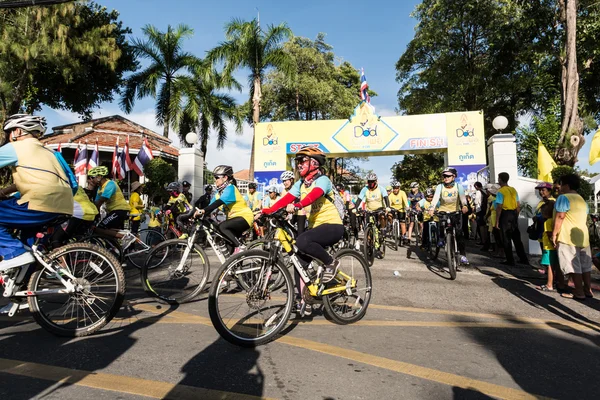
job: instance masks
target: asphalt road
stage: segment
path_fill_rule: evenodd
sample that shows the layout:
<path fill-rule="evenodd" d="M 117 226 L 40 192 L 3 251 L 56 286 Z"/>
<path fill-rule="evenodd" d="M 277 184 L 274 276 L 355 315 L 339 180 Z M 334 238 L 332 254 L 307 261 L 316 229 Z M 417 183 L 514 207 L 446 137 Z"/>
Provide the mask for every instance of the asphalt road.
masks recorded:
<path fill-rule="evenodd" d="M 384 260 L 377 260 L 372 269 L 374 293 L 368 313 L 361 322 L 347 326 L 335 325 L 318 315 L 289 326 L 276 342 L 254 349 L 240 349 L 222 340 L 209 322 L 205 299 L 171 308 L 154 301 L 141 292 L 135 269 L 128 268 L 128 296 L 126 305 L 115 319 L 100 333 L 87 338 L 69 339 L 55 337 L 38 327 L 25 311 L 14 318 L 0 317 L 0 399 L 48 398 L 53 399 L 113 399 L 172 398 L 231 399 L 259 397 L 289 399 L 481 399 L 493 398 L 520 399 L 545 397 L 563 399 L 599 399 L 600 347 L 600 301 L 596 299 L 579 302 L 536 290 L 543 277 L 531 269 L 502 270 L 497 260 L 482 254 L 470 254 L 471 267 L 459 273 L 457 280 L 451 281 L 439 263 L 430 261 L 417 250 L 409 259 L 405 248 L 397 252 L 388 251 Z"/>

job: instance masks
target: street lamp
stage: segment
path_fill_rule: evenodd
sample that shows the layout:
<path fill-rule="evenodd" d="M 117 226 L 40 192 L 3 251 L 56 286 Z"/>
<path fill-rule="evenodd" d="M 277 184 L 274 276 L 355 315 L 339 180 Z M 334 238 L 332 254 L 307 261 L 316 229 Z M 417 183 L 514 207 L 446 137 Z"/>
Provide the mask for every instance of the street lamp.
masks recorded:
<path fill-rule="evenodd" d="M 498 116 L 493 120 L 492 124 L 495 130 L 496 129 L 500 134 L 508 125 L 508 120 L 506 117 L 502 116 Z"/>
<path fill-rule="evenodd" d="M 186 134 L 185 139 L 186 142 L 191 145 L 195 145 L 198 139 L 198 135 L 194 132 L 190 132 Z"/>

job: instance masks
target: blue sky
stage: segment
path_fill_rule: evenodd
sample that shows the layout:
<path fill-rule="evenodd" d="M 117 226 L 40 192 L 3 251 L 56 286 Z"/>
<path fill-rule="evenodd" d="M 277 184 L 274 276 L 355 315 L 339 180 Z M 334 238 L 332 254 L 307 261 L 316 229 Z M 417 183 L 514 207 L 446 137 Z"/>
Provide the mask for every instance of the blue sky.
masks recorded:
<path fill-rule="evenodd" d="M 397 106 L 397 93 L 399 86 L 395 79 L 395 64 L 414 34 L 415 20 L 409 16 L 420 1 L 414 0 L 369 2 L 349 0 L 307 0 L 299 2 L 256 0 L 252 1 L 230 0 L 218 1 L 178 0 L 95 0 L 100 4 L 120 12 L 120 17 L 124 24 L 132 29 L 134 37 L 141 37 L 141 28 L 149 23 L 164 31 L 168 25 L 186 24 L 194 29 L 195 35 L 184 43 L 185 49 L 201 57 L 210 49 L 224 39 L 223 26 L 234 17 L 248 20 L 256 17 L 256 7 L 260 12 L 261 24 L 278 24 L 286 21 L 295 35 L 313 38 L 320 32 L 327 33 L 327 42 L 333 46 L 336 56 L 351 63 L 357 68 L 364 68 L 370 87 L 379 94 L 371 100 L 380 115 L 394 115 L 394 110 Z M 248 125 L 241 136 L 232 133 L 224 150 L 217 150 L 214 143 L 209 143 L 207 161 L 210 167 L 223 163 L 229 163 L 237 170 L 247 168 L 250 153 L 251 129 Z M 119 113 L 159 133 L 163 130 L 154 123 L 153 99 L 148 98 L 137 102 L 132 113 L 128 116 L 118 108 L 118 101 L 102 104 L 94 116 L 105 116 Z M 375 170 L 383 184 L 389 182 L 391 176 L 390 169 L 399 156 L 373 157 L 362 167 Z M 78 117 L 69 112 L 44 109 L 50 127 L 72 122 Z M 581 167 L 590 169 L 586 162 L 591 136 L 580 154 L 585 161 Z M 241 93 L 231 93 L 241 102 L 247 100 L 247 88 Z M 241 71 L 238 78 L 241 83 L 246 84 L 246 71 Z M 592 170 L 600 172 L 600 163 Z"/>

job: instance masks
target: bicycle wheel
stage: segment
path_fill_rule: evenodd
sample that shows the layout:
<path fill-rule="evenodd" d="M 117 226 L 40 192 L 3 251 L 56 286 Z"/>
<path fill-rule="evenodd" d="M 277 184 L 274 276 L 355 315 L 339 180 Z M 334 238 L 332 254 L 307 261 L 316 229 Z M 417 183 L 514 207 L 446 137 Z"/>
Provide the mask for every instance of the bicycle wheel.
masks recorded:
<path fill-rule="evenodd" d="M 429 250 L 429 255 L 432 260 L 436 260 L 437 259 L 439 254 L 440 248 L 438 245 L 438 239 L 439 241 L 437 227 L 430 227 Z"/>
<path fill-rule="evenodd" d="M 452 233 L 447 233 L 446 238 L 446 242 L 445 246 L 446 251 L 447 263 L 450 275 L 451 280 L 455 280 L 457 271 L 456 270 L 456 259 L 454 245 L 454 238 Z"/>
<path fill-rule="evenodd" d="M 89 243 L 94 244 L 109 251 L 117 260 L 122 261 L 122 250 L 117 238 L 111 238 L 95 234 L 82 238 L 81 242 Z"/>
<path fill-rule="evenodd" d="M 385 231 L 383 231 L 379 233 L 379 237 L 378 238 L 380 246 L 379 245 L 380 255 L 380 259 L 381 259 L 385 258 L 386 246 L 386 242 L 385 238 L 386 236 L 384 232 Z"/>
<path fill-rule="evenodd" d="M 401 244 L 401 236 L 400 225 L 398 220 L 394 219 L 393 224 L 393 234 L 395 250 L 398 251 Z"/>
<path fill-rule="evenodd" d="M 56 275 L 45 269 L 36 271 L 31 277 L 28 284 L 28 291 L 38 293 L 28 297 L 28 303 L 33 317 L 39 325 L 55 335 L 71 337 L 80 337 L 89 335 L 101 329 L 113 318 L 118 311 L 123 301 L 125 293 L 125 280 L 124 273 L 119 263 L 113 255 L 105 249 L 90 243 L 71 243 L 56 249 L 47 256 L 50 264 L 56 269 L 60 267 L 68 271 L 76 278 L 72 281 L 63 275 L 63 279 L 71 282 L 75 287 L 75 291 L 71 293 L 40 293 L 46 290 L 50 291 L 65 288 Z"/>
<path fill-rule="evenodd" d="M 244 347 L 254 347 L 272 341 L 287 323 L 292 309 L 294 287 L 292 279 L 286 267 L 282 262 L 272 263 L 269 259 L 269 253 L 258 248 L 240 253 L 228 259 L 218 271 L 210 290 L 208 306 L 210 317 L 214 327 L 223 338 L 233 344 Z M 235 284 L 237 275 L 246 275 L 243 280 L 249 283 L 249 289 L 243 289 Z M 274 287 L 274 277 L 271 271 L 283 276 L 284 284 L 279 288 Z"/>
<path fill-rule="evenodd" d="M 328 284 L 328 288 L 339 286 L 345 286 L 346 290 L 323 296 L 323 305 L 325 311 L 331 320 L 339 324 L 347 324 L 356 322 L 363 318 L 366 313 L 370 301 L 372 290 L 372 283 L 370 270 L 365 260 L 359 252 L 353 250 L 345 249 L 335 254 L 334 258 L 340 261 L 338 273 L 332 282 Z"/>
<path fill-rule="evenodd" d="M 200 246 L 196 243 L 190 248 L 188 254 L 184 254 L 188 248 L 188 240 L 173 239 L 165 241 L 154 248 L 149 254 L 140 274 L 142 286 L 146 293 L 170 304 L 177 304 L 191 301 L 205 288 L 210 272 L 210 267 L 208 258 Z"/>
<path fill-rule="evenodd" d="M 129 246 L 125 251 L 124 257 L 131 262 L 132 265 L 138 268 L 142 268 L 151 250 L 159 244 L 166 240 L 165 236 L 161 233 L 155 230 L 149 229 L 143 229 L 138 232 L 138 238 L 147 246 L 144 246 L 140 243 L 136 241 Z"/>
<path fill-rule="evenodd" d="M 265 240 L 260 239 L 255 241 L 251 242 L 246 245 L 247 250 L 260 249 L 268 251 L 268 246 L 273 243 Z M 249 290 L 251 285 L 247 282 L 246 277 L 252 275 L 252 273 L 247 274 L 240 274 L 236 275 L 236 280 L 239 285 L 245 290 Z M 275 289 L 281 287 L 284 283 L 284 277 L 276 271 L 272 271 L 274 284 Z M 282 251 L 279 255 L 280 258 L 289 270 L 293 269 L 293 266 L 290 261 L 288 254 Z"/>
<path fill-rule="evenodd" d="M 373 228 L 370 224 L 365 228 L 364 232 L 363 249 L 363 253 L 369 267 L 373 265 L 375 256 L 374 235 Z"/>

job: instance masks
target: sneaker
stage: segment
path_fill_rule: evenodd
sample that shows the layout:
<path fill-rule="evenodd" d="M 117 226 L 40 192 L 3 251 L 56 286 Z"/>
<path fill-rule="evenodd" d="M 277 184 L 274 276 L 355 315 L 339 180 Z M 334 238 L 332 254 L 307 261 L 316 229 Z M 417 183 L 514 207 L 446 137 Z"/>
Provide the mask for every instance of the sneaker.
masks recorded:
<path fill-rule="evenodd" d="M 8 270 L 9 269 L 26 265 L 33 263 L 35 260 L 34 256 L 31 253 L 27 252 L 16 257 L 9 259 L 5 259 L 0 262 L 0 271 Z"/>
<path fill-rule="evenodd" d="M 189 238 L 189 235 L 186 233 L 184 233 L 177 239 L 184 240 Z"/>
<path fill-rule="evenodd" d="M 460 264 L 465 265 L 469 265 L 469 262 L 466 256 L 460 256 Z"/>
<path fill-rule="evenodd" d="M 323 283 L 327 283 L 333 280 L 334 278 L 337 274 L 339 268 L 340 262 L 339 260 L 335 260 L 332 264 L 325 266 L 325 268 L 323 272 L 322 281 Z"/>

